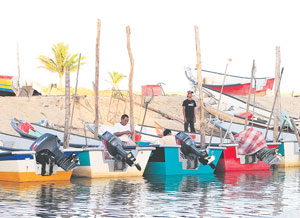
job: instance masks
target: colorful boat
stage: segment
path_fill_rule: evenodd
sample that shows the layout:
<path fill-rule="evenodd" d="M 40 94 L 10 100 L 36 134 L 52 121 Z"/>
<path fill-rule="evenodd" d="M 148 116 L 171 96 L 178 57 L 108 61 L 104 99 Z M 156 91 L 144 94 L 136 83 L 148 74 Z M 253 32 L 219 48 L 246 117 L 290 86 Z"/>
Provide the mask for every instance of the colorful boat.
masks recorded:
<path fill-rule="evenodd" d="M 38 84 L 34 82 L 30 81 L 25 81 L 21 78 L 17 76 L 15 78 L 14 76 L 0 75 L 0 96 L 24 96 L 41 95 L 41 86 Z"/>
<path fill-rule="evenodd" d="M 223 87 L 223 93 L 231 95 L 236 95 L 243 96 L 248 95 L 251 83 L 251 77 L 246 77 L 238 76 L 227 74 L 226 77 L 225 83 Z M 204 81 L 203 86 L 217 91 L 221 91 L 224 77 L 224 74 L 212 71 L 202 70 L 202 76 Z M 261 96 L 265 96 L 268 91 L 272 91 L 274 83 L 274 78 L 268 77 L 263 77 L 261 78 L 254 78 L 252 83 L 256 85 L 256 89 L 254 86 L 251 89 L 251 93 Z M 187 77 L 192 79 L 192 70 L 189 66 L 185 68 L 185 73 Z"/>
<path fill-rule="evenodd" d="M 216 167 L 216 172 L 233 171 L 242 171 L 263 170 L 269 170 L 271 165 L 269 165 L 262 161 L 258 160 L 255 156 L 243 155 L 238 155 L 237 148 L 238 144 L 234 144 L 228 139 L 222 139 L 222 143 L 220 137 L 212 137 L 211 144 L 214 149 L 216 146 L 221 145 L 220 148 L 222 148 L 223 153 L 221 154 L 220 159 Z M 145 133 L 147 137 L 155 137 L 151 134 L 156 134 L 156 128 L 152 126 L 143 126 L 142 139 L 143 139 Z M 190 135 L 194 135 L 195 141 L 199 143 L 200 141 L 200 137 L 199 133 L 189 133 Z M 268 148 L 273 148 L 278 147 L 279 143 L 268 143 Z M 210 141 L 210 136 L 206 135 L 205 139 L 207 146 Z M 176 133 L 176 130 L 172 130 L 173 133 Z M 150 157 L 149 163 L 152 161 Z"/>
<path fill-rule="evenodd" d="M 121 161 L 119 161 L 113 156 L 109 154 L 106 148 L 101 140 L 82 136 L 81 135 L 71 134 L 70 137 L 70 147 L 82 148 L 82 152 L 77 154 L 80 160 L 80 164 L 77 168 L 73 170 L 73 176 L 76 177 L 101 178 L 110 177 L 127 177 L 142 176 L 149 158 L 151 151 L 155 148 L 151 147 L 144 147 L 128 146 L 124 148 L 127 152 L 131 152 L 136 159 L 136 161 L 140 164 L 141 170 L 136 169 L 135 167 L 131 167 Z M 11 119 L 11 123 L 13 128 L 21 135 L 28 138 L 36 138 L 40 135 L 47 133 L 54 134 L 63 142 L 63 138 L 64 132 L 59 130 L 42 126 L 38 124 L 28 123 L 24 121 L 20 121 L 15 119 Z M 117 166 L 118 163 L 122 166 Z"/>
<path fill-rule="evenodd" d="M 0 75 L 0 96 L 15 96 L 15 93 L 12 88 L 12 80 L 13 76 L 8 76 Z"/>
<path fill-rule="evenodd" d="M 70 180 L 72 174 L 72 170 L 78 165 L 78 157 L 76 157 L 76 153 L 80 151 L 79 149 L 69 149 L 59 150 L 55 141 L 55 136 L 44 135 L 35 141 L 3 133 L 0 133 L 0 180 L 5 181 L 23 182 L 46 181 L 53 181 Z"/>
<path fill-rule="evenodd" d="M 295 135 L 295 134 L 285 132 L 281 132 L 277 141 L 280 143 L 275 143 L 273 144 L 278 144 L 279 153 L 283 156 L 283 158 L 281 162 L 276 166 L 281 167 L 296 167 L 300 166 L 300 149 L 299 144 Z M 215 124 L 218 128 L 220 128 L 224 131 L 228 131 L 228 130 L 234 134 L 240 132 L 244 129 L 244 125 L 243 125 L 236 123 L 231 123 L 224 121 L 220 121 L 219 119 L 216 123 L 211 119 L 209 119 L 210 122 Z M 272 144 L 274 131 L 269 129 L 267 134 L 266 141 L 270 143 L 267 144 Z M 255 129 L 261 132 L 265 135 L 266 133 L 266 128 L 252 127 Z"/>
<path fill-rule="evenodd" d="M 196 160 L 190 160 L 187 156 L 183 154 L 182 150 L 182 146 L 177 144 L 169 145 L 153 145 L 148 143 L 143 144 L 144 141 L 140 142 L 138 147 L 142 147 L 155 146 L 157 149 L 153 150 L 149 159 L 144 175 L 187 175 L 206 174 L 210 174 L 214 172 L 215 168 L 210 165 L 203 165 L 200 161 Z M 216 166 L 217 165 L 222 152 L 226 148 L 222 147 L 217 147 L 211 146 L 206 149 L 208 156 L 214 156 L 215 160 L 211 163 Z M 150 136 L 150 134 L 144 135 L 146 134 L 141 133 L 142 137 L 142 141 L 145 137 L 152 137 L 152 141 L 158 138 L 154 135 Z M 94 132 L 94 124 L 88 124 L 88 129 L 92 132 Z M 101 132 L 105 130 L 105 125 L 102 125 L 98 128 Z M 107 129 L 113 130 L 108 125 Z"/>

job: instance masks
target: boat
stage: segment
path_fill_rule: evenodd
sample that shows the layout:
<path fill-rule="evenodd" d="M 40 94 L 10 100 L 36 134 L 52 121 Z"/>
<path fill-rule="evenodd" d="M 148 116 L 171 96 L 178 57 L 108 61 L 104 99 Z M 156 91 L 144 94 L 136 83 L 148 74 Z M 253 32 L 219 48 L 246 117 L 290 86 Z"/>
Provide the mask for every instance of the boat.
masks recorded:
<path fill-rule="evenodd" d="M 142 176 L 149 158 L 151 151 L 155 148 L 151 147 L 145 147 L 127 146 L 123 148 L 126 153 L 131 153 L 135 157 L 137 162 L 140 164 L 141 170 L 139 170 L 135 167 L 130 167 L 123 158 L 119 159 L 115 156 L 110 154 L 107 149 L 107 145 L 105 146 L 102 140 L 86 137 L 79 135 L 72 134 L 71 133 L 69 147 L 82 148 L 83 152 L 77 154 L 80 159 L 80 163 L 78 167 L 73 170 L 72 176 L 77 177 L 99 178 L 114 177 L 127 177 Z M 46 127 L 38 124 L 22 121 L 15 119 L 11 119 L 11 123 L 13 128 L 21 135 L 28 138 L 37 138 L 39 134 L 50 133 L 58 136 L 58 137 L 63 143 L 64 132 L 56 129 Z"/>
<path fill-rule="evenodd" d="M 279 145 L 278 146 L 279 152 L 283 157 L 282 161 L 276 166 L 280 167 L 296 167 L 300 166 L 300 147 L 296 137 L 295 134 L 285 132 L 281 132 L 282 133 L 279 133 L 278 141 L 277 139 Z M 211 123 L 217 125 L 215 126 L 225 131 L 229 131 L 233 133 L 234 134 L 236 134 L 240 132 L 244 129 L 244 125 L 243 125 L 236 123 L 230 123 L 225 121 L 221 121 L 219 120 L 215 121 L 212 119 L 208 119 Z M 269 129 L 266 137 L 266 141 L 270 144 L 272 144 L 274 131 Z M 254 127 L 253 128 L 261 132 L 262 132 L 264 136 L 266 133 L 266 128 Z"/>
<path fill-rule="evenodd" d="M 79 160 L 77 154 L 80 150 L 75 148 L 63 149 L 59 149 L 58 141 L 56 136 L 49 134 L 45 134 L 36 140 L 32 140 L 16 136 L 3 133 L 0 133 L 0 180 L 4 181 L 23 182 L 52 181 L 57 181 L 70 180 L 73 170 L 78 164 Z"/>
<path fill-rule="evenodd" d="M 37 83 L 29 81 L 25 81 L 21 78 L 17 76 L 15 78 L 14 76 L 0 75 L 0 96 L 24 96 L 41 95 L 41 87 Z"/>
<path fill-rule="evenodd" d="M 153 149 L 145 170 L 144 175 L 190 175 L 205 174 L 209 174 L 213 173 L 218 162 L 222 152 L 226 148 L 222 147 L 217 147 L 213 146 L 209 147 L 204 151 L 196 147 L 192 138 L 183 132 L 178 132 L 176 137 L 182 137 L 177 144 L 168 145 L 156 144 L 151 144 L 148 140 L 148 142 L 143 141 L 145 134 L 141 133 L 142 137 L 140 143 L 139 141 L 137 147 L 146 147 L 151 146 L 156 148 L 154 151 Z M 206 151 L 206 156 L 211 157 L 213 156 L 214 159 L 211 164 L 202 163 L 199 157 L 199 153 L 203 155 Z M 100 135 L 102 131 L 106 130 L 105 125 L 100 125 L 98 134 Z M 87 124 L 89 130 L 93 133 L 94 131 L 94 124 Z M 187 152 L 184 152 L 183 146 L 187 146 L 194 147 Z M 113 131 L 112 126 L 107 126 L 107 130 Z M 153 134 L 152 137 L 152 141 L 157 139 Z M 183 144 L 187 141 L 192 144 Z M 191 158 L 190 156 L 194 156 L 194 155 L 198 157 Z M 151 136 L 148 133 L 147 137 Z"/>
<path fill-rule="evenodd" d="M 48 127 L 35 123 L 30 123 L 26 121 L 17 119 L 16 118 L 12 118 L 11 120 L 10 118 L 10 123 L 13 129 L 21 136 L 26 137 L 24 138 L 36 139 L 45 133 L 49 133 L 52 134 L 57 135 L 61 142 L 63 143 L 64 139 L 64 132 L 60 130 L 53 128 Z M 76 147 L 80 148 L 85 147 L 104 147 L 103 142 L 97 139 L 76 134 L 70 134 L 69 145 L 71 147 Z"/>
<path fill-rule="evenodd" d="M 229 139 L 221 139 L 218 137 L 213 136 L 210 140 L 210 136 L 206 135 L 205 138 L 206 146 L 208 146 L 211 141 L 211 146 L 215 148 L 218 146 L 223 149 L 223 153 L 221 154 L 220 159 L 216 167 L 216 172 L 243 171 L 269 170 L 271 165 L 267 164 L 264 162 L 259 160 L 252 155 L 238 155 L 237 150 L 238 144 L 234 143 Z M 144 126 L 141 133 L 143 138 L 145 133 L 149 137 L 154 137 L 156 133 L 156 128 L 152 126 Z M 194 136 L 195 140 L 199 148 L 200 146 L 200 133 L 186 133 Z M 269 148 L 274 148 L 278 147 L 280 143 L 267 143 Z M 173 133 L 176 134 L 178 130 L 172 130 Z M 149 163 L 152 161 L 150 157 Z"/>
<path fill-rule="evenodd" d="M 230 95 L 243 96 L 248 96 L 251 84 L 251 77 L 245 77 L 227 74 L 226 77 L 225 83 L 223 87 L 223 92 Z M 203 83 L 203 87 L 209 88 L 217 91 L 221 91 L 224 78 L 224 74 L 212 71 L 202 70 Z M 260 96 L 265 96 L 267 93 L 272 91 L 274 83 L 274 78 L 270 77 L 263 77 L 261 78 L 253 78 L 253 83 L 256 87 L 251 87 L 251 93 Z M 189 67 L 185 67 L 185 73 L 187 77 L 192 77 L 192 69 Z"/>

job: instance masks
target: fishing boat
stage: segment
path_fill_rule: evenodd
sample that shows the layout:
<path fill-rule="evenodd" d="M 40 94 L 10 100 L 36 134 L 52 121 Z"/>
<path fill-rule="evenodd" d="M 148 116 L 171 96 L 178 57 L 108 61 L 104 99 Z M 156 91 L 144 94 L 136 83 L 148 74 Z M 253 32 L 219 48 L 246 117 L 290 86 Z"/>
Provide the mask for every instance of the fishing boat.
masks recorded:
<path fill-rule="evenodd" d="M 3 133 L 0 133 L 0 180 L 5 181 L 23 182 L 44 181 L 51 181 L 70 180 L 73 169 L 78 165 L 79 161 L 77 154 L 81 150 L 74 148 L 64 149 L 60 149 L 57 138 L 56 136 L 48 134 L 43 135 L 36 140 L 32 140 L 24 138 Z"/>
<path fill-rule="evenodd" d="M 202 86 L 208 88 L 218 91 L 222 91 L 221 90 L 223 85 L 223 93 L 231 95 L 242 96 L 248 96 L 251 84 L 251 77 L 245 77 L 227 74 L 225 83 L 226 84 L 222 85 L 225 74 L 206 70 L 202 70 L 202 76 L 204 81 Z M 274 83 L 274 78 L 268 77 L 263 77 L 261 78 L 253 78 L 253 82 L 256 86 L 251 88 L 251 93 L 260 96 L 265 96 L 267 93 L 272 91 Z M 185 67 L 185 73 L 187 77 L 192 77 L 193 73 L 191 67 Z"/>
<path fill-rule="evenodd" d="M 295 135 L 295 134 L 284 132 L 280 132 L 277 141 L 280 143 L 273 143 L 275 144 L 279 144 L 278 146 L 279 152 L 283 157 L 282 161 L 276 166 L 281 167 L 296 167 L 300 166 L 300 149 L 299 144 Z M 215 121 L 211 119 L 209 119 L 210 122 L 215 124 L 216 126 L 224 131 L 229 131 L 233 133 L 234 134 L 236 134 L 240 132 L 244 129 L 244 125 L 243 125 L 236 123 L 230 123 L 225 121 L 221 121 L 219 120 Z M 263 133 L 263 135 L 266 135 L 266 141 L 270 143 L 267 144 L 272 144 L 273 139 L 274 131 L 269 129 L 268 133 L 266 128 L 252 127 L 255 129 Z"/>
<path fill-rule="evenodd" d="M 218 146 L 223 149 L 223 153 L 221 154 L 220 159 L 216 167 L 216 172 L 241 171 L 247 171 L 266 170 L 270 169 L 270 165 L 262 161 L 258 160 L 255 156 L 251 155 L 239 155 L 237 152 L 238 144 L 234 143 L 229 139 L 225 138 L 225 139 L 219 137 L 206 135 L 205 138 L 206 146 L 211 145 L 214 149 Z M 157 134 L 157 127 L 149 126 L 143 126 L 141 134 L 142 134 L 142 140 L 145 134 L 150 140 L 149 136 L 150 137 L 155 137 L 153 136 L 160 137 Z M 200 133 L 186 133 L 192 135 L 199 147 L 200 137 Z M 276 148 L 281 143 L 268 143 L 268 148 Z M 174 134 L 178 133 L 178 130 L 171 130 Z M 150 164 L 151 157 L 149 162 Z"/>
<path fill-rule="evenodd" d="M 204 150 L 200 150 L 198 146 L 198 149 L 191 137 L 186 134 L 182 132 L 178 132 L 176 137 L 181 137 L 177 144 L 168 145 L 158 144 L 154 145 L 149 142 L 142 141 L 145 134 L 141 133 L 142 137 L 141 141 L 138 143 L 138 147 L 142 147 L 155 146 L 156 149 L 152 151 L 151 155 L 148 162 L 145 170 L 144 175 L 188 175 L 205 174 L 209 174 L 213 173 L 218 162 L 222 152 L 226 148 L 222 147 L 217 147 L 211 146 Z M 199 155 L 200 155 L 204 154 L 208 157 L 213 157 L 214 160 L 210 164 L 206 164 L 201 161 Z M 94 132 L 94 124 L 88 124 L 88 129 L 92 132 Z M 102 125 L 98 128 L 101 132 L 105 130 L 105 125 Z M 152 137 L 152 141 L 157 139 L 154 135 L 150 136 L 148 133 L 147 138 Z M 189 147 L 188 152 L 185 152 L 184 146 Z M 108 126 L 107 129 L 111 129 L 113 133 L 113 128 Z M 188 141 L 190 143 L 184 143 Z"/>
<path fill-rule="evenodd" d="M 48 133 L 56 135 L 60 140 L 63 144 L 64 138 L 64 132 L 60 130 L 53 128 L 48 127 L 35 123 L 30 123 L 26 121 L 17 119 L 13 117 L 10 121 L 12 127 L 17 133 L 26 138 L 35 139 L 36 139 L 45 133 Z M 87 147 L 104 147 L 103 142 L 97 139 L 76 134 L 70 134 L 69 145 L 71 147 L 80 147 L 78 148 Z"/>
<path fill-rule="evenodd" d="M 15 78 L 14 76 L 0 75 L 0 96 L 24 96 L 41 95 L 41 87 L 37 83 L 30 81 L 25 81 L 17 76 Z"/>
<path fill-rule="evenodd" d="M 124 158 L 120 158 L 113 155 L 109 154 L 107 147 L 101 140 L 82 136 L 80 135 L 72 134 L 71 133 L 69 147 L 82 148 L 83 152 L 77 154 L 80 159 L 80 163 L 78 167 L 73 170 L 73 176 L 76 177 L 101 178 L 108 177 L 125 177 L 142 176 L 149 158 L 151 151 L 155 148 L 151 147 L 143 148 L 145 147 L 128 146 L 123 148 L 124 152 L 132 154 L 134 158 L 135 157 L 141 168 L 139 171 L 136 167 L 130 167 L 126 162 Z M 28 138 L 35 138 L 42 134 L 49 133 L 56 135 L 63 143 L 64 132 L 56 129 L 46 127 L 38 124 L 30 123 L 24 121 L 20 121 L 15 119 L 11 119 L 11 123 L 14 129 L 21 135 Z"/>

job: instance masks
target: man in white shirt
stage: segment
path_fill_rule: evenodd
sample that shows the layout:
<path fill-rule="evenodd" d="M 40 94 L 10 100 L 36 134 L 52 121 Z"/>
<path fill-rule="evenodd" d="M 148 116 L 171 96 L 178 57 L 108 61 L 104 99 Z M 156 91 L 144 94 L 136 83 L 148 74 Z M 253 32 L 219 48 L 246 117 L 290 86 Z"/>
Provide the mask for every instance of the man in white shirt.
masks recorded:
<path fill-rule="evenodd" d="M 119 138 L 122 142 L 123 145 L 135 145 L 135 143 L 136 142 L 132 141 L 131 137 L 133 133 L 130 128 L 130 125 L 128 124 L 129 120 L 129 116 L 127 114 L 123 114 L 121 117 L 121 121 L 115 124 L 114 127 L 114 135 L 119 137 Z"/>
<path fill-rule="evenodd" d="M 175 136 L 173 136 L 171 130 L 167 129 L 165 129 L 163 133 L 164 137 L 163 136 L 160 140 L 160 144 L 169 145 L 175 145 L 177 144 L 175 138 Z"/>

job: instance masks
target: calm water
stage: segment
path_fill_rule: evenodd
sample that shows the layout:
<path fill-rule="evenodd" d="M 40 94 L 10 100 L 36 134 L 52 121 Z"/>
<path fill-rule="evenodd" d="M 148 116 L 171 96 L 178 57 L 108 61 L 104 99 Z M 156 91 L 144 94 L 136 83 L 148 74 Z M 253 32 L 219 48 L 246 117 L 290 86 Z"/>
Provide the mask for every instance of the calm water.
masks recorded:
<path fill-rule="evenodd" d="M 300 217 L 300 169 L 295 167 L 290 169 L 275 169 L 270 171 L 227 173 L 215 175 L 197 176 L 170 176 L 166 177 L 160 176 L 140 178 L 122 179 L 73 179 L 68 182 L 42 183 L 18 183 L 0 182 L 0 205 L 1 217 L 14 217 L 18 216 L 29 217 L 273 217 L 285 213 L 296 212 L 296 217 Z"/>

